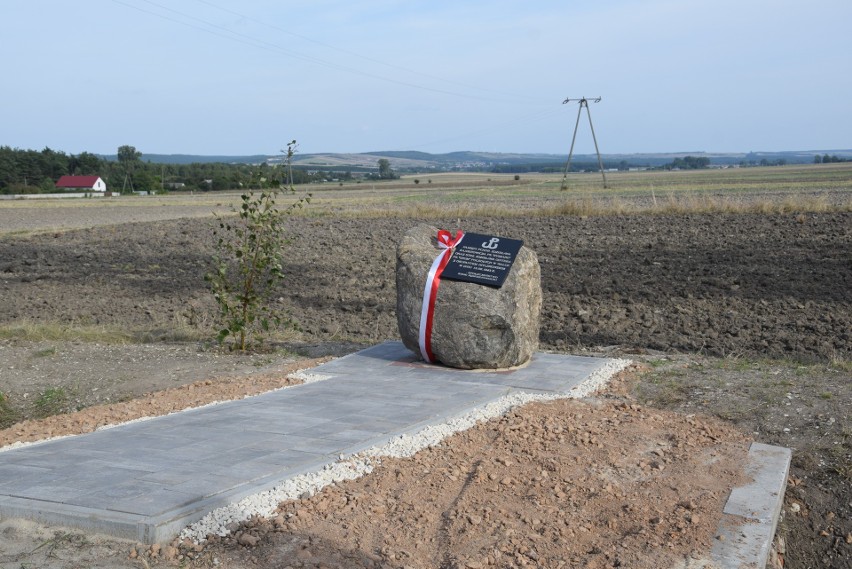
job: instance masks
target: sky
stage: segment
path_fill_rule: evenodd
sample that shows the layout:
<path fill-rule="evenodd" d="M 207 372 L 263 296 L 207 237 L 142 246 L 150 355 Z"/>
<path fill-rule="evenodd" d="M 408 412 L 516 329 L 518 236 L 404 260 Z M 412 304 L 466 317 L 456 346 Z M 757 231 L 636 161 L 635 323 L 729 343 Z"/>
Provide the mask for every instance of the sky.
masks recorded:
<path fill-rule="evenodd" d="M 589 113 L 601 153 L 729 152 L 852 149 L 852 3 L 848 0 L 522 0 L 77 0 L 0 0 L 0 145 L 26 149 L 114 154 L 120 145 L 132 145 L 144 154 L 273 155 L 296 139 L 299 153 L 413 150 L 433 153 L 469 151 L 568 154 L 578 115 L 575 153 L 594 152 Z M 602 97 L 586 109 L 570 100 Z"/>

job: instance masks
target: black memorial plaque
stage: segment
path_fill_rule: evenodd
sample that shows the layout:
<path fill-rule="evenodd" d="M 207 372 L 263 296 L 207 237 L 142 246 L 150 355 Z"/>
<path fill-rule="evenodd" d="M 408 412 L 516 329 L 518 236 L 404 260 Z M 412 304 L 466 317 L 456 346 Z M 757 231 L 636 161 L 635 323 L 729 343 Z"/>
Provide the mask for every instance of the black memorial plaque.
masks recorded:
<path fill-rule="evenodd" d="M 472 233 L 465 233 L 461 242 L 456 246 L 448 263 L 441 274 L 441 278 L 474 283 L 500 288 L 503 284 L 524 241 L 519 240 Z"/>

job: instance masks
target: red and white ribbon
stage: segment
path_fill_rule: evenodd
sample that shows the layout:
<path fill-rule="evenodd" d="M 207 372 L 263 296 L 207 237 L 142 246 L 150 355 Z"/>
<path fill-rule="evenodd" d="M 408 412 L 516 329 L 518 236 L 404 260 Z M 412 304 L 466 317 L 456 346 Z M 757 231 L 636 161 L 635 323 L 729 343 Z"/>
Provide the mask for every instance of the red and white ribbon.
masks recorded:
<path fill-rule="evenodd" d="M 419 345 L 422 357 L 427 363 L 433 363 L 434 359 L 431 348 L 431 336 L 433 324 L 435 301 L 440 281 L 440 277 L 450 258 L 453 250 L 463 239 L 464 233 L 459 230 L 454 238 L 449 231 L 439 230 L 437 237 L 438 244 L 442 250 L 433 262 L 429 271 L 425 285 L 419 329 Z"/>

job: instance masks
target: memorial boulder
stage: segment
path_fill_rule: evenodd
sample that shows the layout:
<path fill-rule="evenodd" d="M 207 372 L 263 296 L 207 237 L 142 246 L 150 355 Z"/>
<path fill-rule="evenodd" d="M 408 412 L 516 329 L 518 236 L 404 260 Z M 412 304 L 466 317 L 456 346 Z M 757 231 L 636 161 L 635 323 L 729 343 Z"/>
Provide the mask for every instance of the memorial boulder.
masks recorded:
<path fill-rule="evenodd" d="M 452 235 L 429 225 L 420 225 L 409 230 L 398 244 L 396 272 L 398 326 L 403 343 L 425 360 L 463 369 L 493 369 L 514 367 L 526 363 L 538 347 L 541 301 L 540 269 L 536 254 L 518 241 L 468 233 Z M 438 274 L 437 285 L 429 273 Z"/>

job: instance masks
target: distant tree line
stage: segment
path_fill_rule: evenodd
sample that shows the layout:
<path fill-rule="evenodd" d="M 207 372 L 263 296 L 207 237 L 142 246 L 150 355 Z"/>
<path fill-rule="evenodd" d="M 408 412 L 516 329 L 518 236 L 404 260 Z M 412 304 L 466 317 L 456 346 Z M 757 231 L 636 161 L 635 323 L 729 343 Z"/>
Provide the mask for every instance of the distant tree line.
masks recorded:
<path fill-rule="evenodd" d="M 814 164 L 825 163 L 834 163 L 849 162 L 850 160 L 849 158 L 845 158 L 839 157 L 835 155 L 830 155 L 826 154 L 822 156 L 818 155 L 814 156 Z"/>
<path fill-rule="evenodd" d="M 207 191 L 274 188 L 287 183 L 290 175 L 294 184 L 352 180 L 355 171 L 365 179 L 386 180 L 399 178 L 399 173 L 392 168 L 388 159 L 379 159 L 376 168 L 354 166 L 345 171 L 317 170 L 309 166 L 288 168 L 265 162 L 254 164 L 217 162 L 175 163 L 159 163 L 142 160 L 143 155 L 130 145 L 121 146 L 114 160 L 86 152 L 75 155 L 53 150 L 46 146 L 42 151 L 17 149 L 0 145 L 0 194 L 51 193 L 55 191 L 55 183 L 62 175 L 98 175 L 106 182 L 108 190 L 113 192 L 186 190 Z M 448 171 L 490 171 L 496 173 L 522 174 L 531 172 L 562 173 L 565 162 L 530 162 L 532 163 L 463 165 L 436 169 Z M 709 167 L 710 159 L 706 157 L 685 156 L 668 163 L 657 162 L 649 159 L 642 164 L 604 160 L 604 168 L 624 170 L 634 167 L 674 169 L 696 169 Z M 786 158 L 762 157 L 749 153 L 739 166 L 772 166 L 787 164 Z M 572 162 L 571 172 L 597 172 L 597 162 Z M 848 158 L 825 154 L 814 156 L 813 163 L 849 162 Z"/>
<path fill-rule="evenodd" d="M 493 173 L 563 173 L 565 166 L 565 162 L 546 162 L 544 163 L 512 164 L 498 164 L 491 167 L 489 171 Z M 599 171 L 599 164 L 596 162 L 572 162 L 570 172 L 595 172 Z M 604 169 L 613 169 L 626 170 L 630 167 L 640 167 L 637 165 L 629 164 L 625 161 L 614 162 L 603 160 Z"/>
<path fill-rule="evenodd" d="M 710 159 L 706 157 L 685 156 L 681 158 L 677 157 L 672 162 L 663 166 L 663 169 L 671 170 L 675 169 L 684 170 L 691 170 L 708 168 L 710 164 Z"/>
<path fill-rule="evenodd" d="M 549 162 L 548 163 L 508 164 L 496 164 L 489 170 L 493 173 L 526 173 L 535 172 L 550 173 L 561 172 L 564 167 L 564 162 L 561 163 Z"/>
<path fill-rule="evenodd" d="M 327 172 L 312 170 L 289 169 L 265 162 L 257 164 L 198 163 L 182 164 L 162 164 L 141 160 L 141 154 L 132 146 L 126 145 L 119 148 L 116 160 L 108 160 L 88 152 L 72 155 L 46 148 L 40 151 L 16 149 L 0 145 L 0 194 L 55 193 L 55 184 L 62 175 L 98 175 L 104 180 L 109 191 L 127 193 L 134 191 L 158 192 L 173 189 L 212 191 L 251 188 L 259 189 L 276 187 L 289 182 L 288 176 L 292 176 L 292 184 L 303 184 L 334 179 L 351 179 L 351 172 Z"/>
<path fill-rule="evenodd" d="M 0 146 L 0 193 L 40 193 L 54 191 L 54 184 L 63 175 L 101 175 L 102 161 L 98 156 L 85 152 L 75 156 L 70 156 L 47 147 L 41 151 L 13 149 L 7 146 Z"/>

